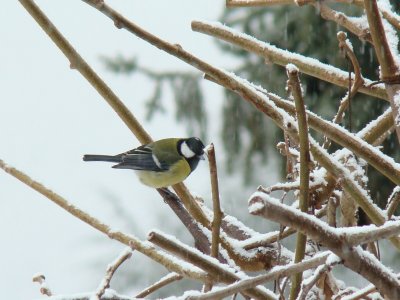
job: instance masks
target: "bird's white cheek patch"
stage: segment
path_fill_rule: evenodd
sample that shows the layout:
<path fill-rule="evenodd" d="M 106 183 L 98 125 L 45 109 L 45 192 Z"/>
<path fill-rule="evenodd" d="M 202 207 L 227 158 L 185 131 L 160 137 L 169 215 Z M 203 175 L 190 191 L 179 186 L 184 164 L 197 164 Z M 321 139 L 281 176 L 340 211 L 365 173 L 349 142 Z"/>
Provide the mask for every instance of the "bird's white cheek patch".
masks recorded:
<path fill-rule="evenodd" d="M 191 158 L 195 156 L 195 153 L 190 149 L 186 143 L 187 142 L 183 142 L 181 145 L 181 149 L 180 149 L 183 156 L 185 156 L 187 158 Z"/>

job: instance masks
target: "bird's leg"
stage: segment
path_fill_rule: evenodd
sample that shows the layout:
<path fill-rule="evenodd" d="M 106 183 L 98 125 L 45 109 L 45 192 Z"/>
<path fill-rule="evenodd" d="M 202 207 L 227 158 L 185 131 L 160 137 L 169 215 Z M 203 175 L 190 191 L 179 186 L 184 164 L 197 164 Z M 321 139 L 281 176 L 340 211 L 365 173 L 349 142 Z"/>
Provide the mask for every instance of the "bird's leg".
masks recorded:
<path fill-rule="evenodd" d="M 165 201 L 167 204 L 167 199 L 176 201 L 179 200 L 176 195 L 172 192 L 166 187 L 162 188 L 157 189 L 164 199 L 164 203 Z"/>

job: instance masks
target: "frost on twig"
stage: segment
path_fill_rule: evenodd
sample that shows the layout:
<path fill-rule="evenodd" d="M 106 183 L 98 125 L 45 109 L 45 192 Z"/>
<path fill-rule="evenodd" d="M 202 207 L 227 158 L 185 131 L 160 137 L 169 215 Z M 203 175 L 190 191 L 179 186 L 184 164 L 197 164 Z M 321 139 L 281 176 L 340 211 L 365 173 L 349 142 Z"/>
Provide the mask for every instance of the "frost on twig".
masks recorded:
<path fill-rule="evenodd" d="M 169 273 L 163 277 L 155 283 L 148 287 L 144 289 L 135 296 L 135 298 L 144 298 L 150 294 L 171 283 L 182 279 L 183 277 L 182 275 L 175 273 Z"/>
<path fill-rule="evenodd" d="M 107 268 L 106 273 L 103 279 L 97 289 L 95 295 L 92 300 L 100 300 L 104 294 L 106 290 L 110 287 L 110 283 L 113 276 L 115 272 L 123 262 L 130 258 L 132 254 L 132 249 L 128 248 L 127 247 Z"/>

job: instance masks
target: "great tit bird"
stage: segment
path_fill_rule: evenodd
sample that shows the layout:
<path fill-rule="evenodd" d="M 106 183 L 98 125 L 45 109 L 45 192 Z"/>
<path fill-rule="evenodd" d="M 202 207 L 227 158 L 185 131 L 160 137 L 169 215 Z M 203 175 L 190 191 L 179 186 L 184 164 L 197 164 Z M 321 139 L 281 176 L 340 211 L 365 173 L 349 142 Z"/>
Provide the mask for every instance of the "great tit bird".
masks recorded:
<path fill-rule="evenodd" d="M 182 181 L 189 176 L 191 172 L 195 170 L 200 160 L 204 160 L 204 145 L 200 139 L 195 137 L 188 138 L 171 138 L 163 139 L 147 144 L 126 152 L 116 155 L 96 155 L 86 154 L 83 158 L 84 161 L 103 161 L 117 163 L 113 168 L 122 169 L 132 169 L 136 171 L 141 182 L 146 185 L 155 188 L 160 188 L 173 185 Z"/>

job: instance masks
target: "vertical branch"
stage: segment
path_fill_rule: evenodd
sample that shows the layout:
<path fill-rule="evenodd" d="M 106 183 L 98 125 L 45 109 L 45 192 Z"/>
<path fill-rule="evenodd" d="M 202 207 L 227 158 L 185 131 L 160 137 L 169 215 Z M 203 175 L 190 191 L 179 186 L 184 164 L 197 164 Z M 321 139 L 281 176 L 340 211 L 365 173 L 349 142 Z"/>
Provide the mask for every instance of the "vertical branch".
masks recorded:
<path fill-rule="evenodd" d="M 381 17 L 376 0 L 364 0 L 364 4 L 376 55 L 378 59 L 381 69 L 381 78 L 383 82 L 386 82 L 386 90 L 391 104 L 397 137 L 400 143 L 400 100 L 399 67 L 396 63 L 386 37 L 385 29 L 383 25 Z"/>
<path fill-rule="evenodd" d="M 218 258 L 220 238 L 220 231 L 222 216 L 222 210 L 221 212 L 219 193 L 217 170 L 214 145 L 212 142 L 207 148 L 207 154 L 209 162 L 210 175 L 213 206 L 212 236 L 211 249 L 211 257 Z M 204 288 L 205 293 L 206 292 L 212 289 L 212 284 L 206 284 Z"/>
<path fill-rule="evenodd" d="M 212 192 L 213 210 L 212 233 L 211 256 L 217 258 L 219 250 L 220 230 L 221 223 L 222 217 L 222 213 L 220 205 L 219 193 L 217 171 L 216 160 L 215 156 L 215 152 L 213 143 L 211 143 L 207 150 L 207 155 L 209 160 L 210 172 L 211 184 Z"/>
<path fill-rule="evenodd" d="M 378 60 L 381 67 L 382 77 L 390 77 L 396 74 L 398 70 L 387 40 L 385 30 L 382 21 L 378 6 L 376 0 L 364 0 L 364 4 L 367 17 L 374 47 L 376 54 Z M 383 80 L 386 78 L 382 78 Z"/>
<path fill-rule="evenodd" d="M 291 64 L 286 66 L 288 77 L 289 77 L 288 86 L 294 98 L 298 123 L 299 131 L 300 159 L 300 182 L 299 203 L 299 207 L 302 212 L 307 212 L 309 204 L 309 168 L 310 158 L 308 134 L 308 127 L 306 113 L 297 67 Z M 303 234 L 299 232 L 297 236 L 295 256 L 295 263 L 302 261 L 304 257 L 307 237 Z M 290 299 L 292 300 L 296 299 L 300 289 L 300 284 L 302 280 L 302 273 L 300 272 L 293 276 L 290 294 Z"/>

